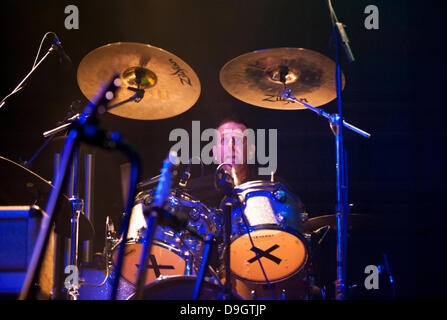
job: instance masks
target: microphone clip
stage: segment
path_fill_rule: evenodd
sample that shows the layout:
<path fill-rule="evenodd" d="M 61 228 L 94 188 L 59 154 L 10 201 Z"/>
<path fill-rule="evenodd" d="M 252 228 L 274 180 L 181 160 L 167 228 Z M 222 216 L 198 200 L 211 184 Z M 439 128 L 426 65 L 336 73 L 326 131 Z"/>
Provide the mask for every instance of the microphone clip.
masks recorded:
<path fill-rule="evenodd" d="M 216 173 L 215 185 L 217 190 L 225 195 L 229 197 L 231 197 L 235 195 L 235 183 L 233 177 L 226 170 L 222 169 L 218 169 Z"/>

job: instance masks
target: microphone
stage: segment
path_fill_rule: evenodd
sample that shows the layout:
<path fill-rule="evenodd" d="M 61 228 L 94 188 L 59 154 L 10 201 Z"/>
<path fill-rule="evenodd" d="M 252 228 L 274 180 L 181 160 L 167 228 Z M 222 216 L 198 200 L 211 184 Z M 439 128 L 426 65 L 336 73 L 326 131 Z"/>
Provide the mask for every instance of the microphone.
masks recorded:
<path fill-rule="evenodd" d="M 71 65 L 72 64 L 72 60 L 71 59 L 66 53 L 63 48 L 61 43 L 56 35 L 55 34 L 53 40 L 54 44 L 53 46 L 59 55 L 59 60 L 61 64 L 64 61 L 69 64 Z"/>
<path fill-rule="evenodd" d="M 235 182 L 232 174 L 227 171 L 226 169 L 220 168 L 218 168 L 216 173 L 215 180 L 215 186 L 217 190 L 230 197 L 234 195 L 234 192 Z"/>

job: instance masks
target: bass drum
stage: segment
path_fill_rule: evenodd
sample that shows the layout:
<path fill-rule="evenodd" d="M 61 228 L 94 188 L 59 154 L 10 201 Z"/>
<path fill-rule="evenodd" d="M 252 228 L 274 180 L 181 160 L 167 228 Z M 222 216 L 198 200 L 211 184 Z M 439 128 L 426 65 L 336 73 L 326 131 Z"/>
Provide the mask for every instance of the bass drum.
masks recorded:
<path fill-rule="evenodd" d="M 198 237 L 193 237 L 189 231 L 185 230 L 178 232 L 169 227 L 157 225 L 152 243 L 145 286 L 161 278 L 175 276 L 196 274 L 200 264 L 204 244 Z M 156 190 L 143 191 L 137 194 L 131 217 L 122 266 L 121 276 L 134 286 L 137 281 L 139 261 L 143 247 L 142 241 L 147 227 L 143 212 L 144 208 L 151 205 Z M 210 232 L 214 234 L 216 231 L 215 226 L 211 218 L 212 214 L 206 206 L 188 195 L 175 190 L 170 195 L 167 202 L 167 209 L 184 215 L 188 217 L 188 228 L 203 236 Z M 118 245 L 113 255 L 113 260 L 115 267 L 118 255 Z"/>
<path fill-rule="evenodd" d="M 307 216 L 303 209 L 298 197 L 294 195 L 279 182 L 259 181 L 253 181 L 242 184 L 235 189 L 239 199 L 234 198 L 223 201 L 233 201 L 232 222 L 232 230 L 230 250 L 230 266 L 234 279 L 233 285 L 238 293 L 246 299 L 265 298 L 283 299 L 285 295 L 288 298 L 298 299 L 306 295 L 305 274 L 304 270 L 309 256 L 309 246 L 308 241 L 301 232 L 302 222 L 306 220 Z M 291 294 L 291 288 L 301 287 L 304 289 L 296 293 Z"/>
<path fill-rule="evenodd" d="M 191 300 L 193 296 L 195 286 L 197 278 L 194 276 L 176 276 L 158 280 L 145 287 L 143 295 L 143 300 Z M 198 300 L 220 300 L 220 295 L 223 291 L 223 288 L 215 283 L 204 279 Z M 241 300 L 242 298 L 234 292 L 230 299 L 234 300 Z M 127 300 L 134 300 L 135 294 L 132 294 Z"/>

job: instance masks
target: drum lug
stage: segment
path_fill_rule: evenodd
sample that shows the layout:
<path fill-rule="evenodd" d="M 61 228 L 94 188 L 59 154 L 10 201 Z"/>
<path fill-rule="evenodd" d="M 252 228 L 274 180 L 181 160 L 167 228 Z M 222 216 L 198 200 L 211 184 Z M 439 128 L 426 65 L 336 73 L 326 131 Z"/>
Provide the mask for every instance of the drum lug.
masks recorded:
<path fill-rule="evenodd" d="M 256 290 L 255 292 L 255 290 L 251 290 L 250 295 L 251 295 L 251 299 L 253 300 L 257 300 Z"/>
<path fill-rule="evenodd" d="M 278 201 L 283 203 L 284 202 L 285 202 L 287 198 L 286 193 L 284 190 L 277 190 L 277 191 L 273 193 L 274 198 Z"/>
<path fill-rule="evenodd" d="M 309 244 L 312 238 L 312 235 L 309 233 L 304 233 L 303 235 L 307 242 L 308 240 Z"/>
<path fill-rule="evenodd" d="M 306 222 L 308 219 L 308 212 L 302 212 L 301 215 L 301 220 L 302 222 Z"/>
<path fill-rule="evenodd" d="M 280 226 L 283 228 L 285 227 L 287 219 L 286 214 L 288 213 L 281 211 L 277 216 L 277 220 Z"/>
<path fill-rule="evenodd" d="M 135 240 L 136 242 L 140 242 L 143 239 L 147 229 L 146 227 L 141 227 L 143 228 L 138 229 L 137 234 L 137 238 Z"/>
<path fill-rule="evenodd" d="M 148 195 L 147 195 L 143 198 L 143 202 L 145 206 L 150 206 L 152 204 L 152 200 L 153 200 L 152 196 Z"/>
<path fill-rule="evenodd" d="M 188 276 L 192 275 L 193 273 L 191 261 L 191 257 L 189 252 L 187 250 L 184 254 L 185 262 L 185 275 Z"/>
<path fill-rule="evenodd" d="M 241 236 L 244 232 L 245 228 L 244 222 L 243 224 L 243 219 L 240 217 L 236 217 L 234 221 L 235 223 L 238 227 L 238 231 L 240 232 L 238 232 Z"/>
<path fill-rule="evenodd" d="M 193 208 L 189 213 L 189 217 L 194 221 L 195 221 L 199 220 L 201 213 L 197 208 Z"/>
<path fill-rule="evenodd" d="M 168 199 L 169 203 L 171 207 L 175 208 L 179 206 L 179 200 L 173 196 L 171 195 Z"/>

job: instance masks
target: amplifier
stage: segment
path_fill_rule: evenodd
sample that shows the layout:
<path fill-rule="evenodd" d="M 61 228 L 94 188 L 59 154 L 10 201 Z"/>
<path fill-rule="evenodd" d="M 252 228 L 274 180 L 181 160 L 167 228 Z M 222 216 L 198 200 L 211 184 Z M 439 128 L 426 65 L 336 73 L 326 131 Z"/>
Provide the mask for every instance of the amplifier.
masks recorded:
<path fill-rule="evenodd" d="M 7 298 L 16 298 L 20 292 L 24 281 L 28 265 L 31 259 L 35 243 L 39 232 L 42 219 L 45 214 L 38 206 L 0 206 L 0 297 Z M 39 282 L 41 293 L 50 297 L 53 283 L 54 233 L 52 233 L 48 245 L 39 277 Z"/>

